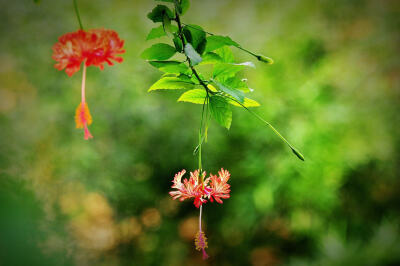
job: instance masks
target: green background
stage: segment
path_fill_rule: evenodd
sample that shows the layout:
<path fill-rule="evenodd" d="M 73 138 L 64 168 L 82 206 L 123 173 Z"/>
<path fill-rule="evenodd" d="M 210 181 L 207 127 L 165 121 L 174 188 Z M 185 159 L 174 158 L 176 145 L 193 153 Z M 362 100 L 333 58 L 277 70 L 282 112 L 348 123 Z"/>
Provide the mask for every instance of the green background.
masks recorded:
<path fill-rule="evenodd" d="M 399 52 L 400 6 L 397 1 L 338 0 L 271 1 L 193 0 L 182 22 L 198 24 L 208 31 L 229 36 L 247 49 L 272 57 L 276 64 L 265 65 L 236 49 L 232 49 L 239 62 L 253 60 L 257 67 L 243 72 L 254 92 L 249 96 L 263 104 L 254 110 L 278 128 L 307 158 L 303 163 L 268 129 L 244 110 L 234 108 L 232 128 L 228 131 L 212 121 L 208 141 L 203 147 L 203 168 L 214 174 L 222 167 L 231 171 L 231 196 L 223 205 L 207 203 L 204 207 L 205 232 L 209 239 L 209 260 L 202 262 L 200 253 L 194 249 L 193 237 L 196 232 L 198 211 L 191 202 L 173 202 L 168 194 L 174 174 L 183 169 L 191 171 L 197 168 L 197 158 L 191 154 L 196 144 L 201 112 L 200 105 L 175 102 L 180 93 L 146 92 L 162 73 L 140 59 L 140 53 L 158 40 L 146 42 L 145 37 L 154 24 L 145 15 L 156 5 L 154 1 L 126 1 L 86 0 L 78 1 L 84 28 L 104 28 L 116 30 L 125 42 L 124 63 L 103 69 L 89 67 L 87 73 L 87 99 L 93 118 L 90 129 L 95 139 L 85 142 L 82 130 L 75 129 L 74 112 L 80 101 L 81 71 L 70 77 L 53 67 L 52 47 L 60 35 L 79 29 L 71 1 L 42 0 L 38 6 L 31 1 L 0 1 L 0 265 L 398 265 L 400 261 L 400 179 Z"/>

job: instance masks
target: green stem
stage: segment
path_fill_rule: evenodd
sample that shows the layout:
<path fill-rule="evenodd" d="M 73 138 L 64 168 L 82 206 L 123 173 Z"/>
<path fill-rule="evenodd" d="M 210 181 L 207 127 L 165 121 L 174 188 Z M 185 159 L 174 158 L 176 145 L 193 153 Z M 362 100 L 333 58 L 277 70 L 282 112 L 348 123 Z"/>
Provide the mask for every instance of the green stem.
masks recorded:
<path fill-rule="evenodd" d="M 205 99 L 203 104 L 200 124 L 199 133 L 199 143 L 196 149 L 195 148 L 195 152 L 198 147 L 198 159 L 199 175 L 199 179 L 202 178 L 199 181 L 203 182 L 204 181 L 202 177 L 202 146 L 204 137 L 203 134 L 203 127 L 206 128 L 208 122 L 206 118 L 206 124 L 205 126 L 203 125 L 205 109 L 209 96 L 209 90 L 206 84 L 200 77 L 195 68 L 191 65 L 191 61 L 189 57 L 186 56 L 189 65 L 193 73 L 201 85 L 203 86 L 207 93 L 207 95 Z M 184 48 L 186 44 L 184 36 L 183 37 L 182 22 L 181 24 L 179 13 L 177 9 L 177 4 L 175 1 L 175 12 L 176 14 L 175 19 L 178 25 L 179 35 L 180 38 L 182 42 Z M 206 112 L 206 116 L 208 116 L 208 112 Z"/>
<path fill-rule="evenodd" d="M 270 123 L 265 120 L 260 116 L 256 113 L 251 110 L 245 106 L 240 102 L 233 98 L 229 98 L 231 99 L 235 101 L 235 102 L 239 104 L 250 113 L 258 119 L 264 123 L 273 130 L 274 133 L 283 141 L 287 144 L 292 151 L 300 160 L 304 161 L 305 159 L 301 152 L 300 152 L 288 141 L 279 133 L 279 131 L 274 128 Z"/>
<path fill-rule="evenodd" d="M 83 30 L 83 27 L 80 16 L 77 3 L 77 0 L 73 0 L 74 5 L 74 9 L 79 23 L 80 29 Z"/>
<path fill-rule="evenodd" d="M 183 47 L 185 47 L 186 43 L 183 35 L 182 24 L 180 20 L 179 11 L 178 13 L 177 7 L 175 2 L 175 11 L 176 15 L 175 19 L 178 25 L 179 36 L 181 40 Z M 207 92 L 209 92 L 209 90 L 207 86 L 203 80 L 200 77 L 195 68 L 191 65 L 191 61 L 189 57 L 186 56 L 188 63 L 192 71 L 192 72 L 198 80 L 200 84 L 204 87 Z"/>

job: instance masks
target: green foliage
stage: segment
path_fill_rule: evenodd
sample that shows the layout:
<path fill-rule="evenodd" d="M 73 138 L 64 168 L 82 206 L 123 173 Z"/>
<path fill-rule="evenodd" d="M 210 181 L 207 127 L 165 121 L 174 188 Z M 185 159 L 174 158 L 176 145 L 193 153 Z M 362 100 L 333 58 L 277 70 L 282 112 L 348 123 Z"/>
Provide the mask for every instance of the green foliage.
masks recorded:
<path fill-rule="evenodd" d="M 207 94 L 205 90 L 203 89 L 195 89 L 187 91 L 180 96 L 178 100 L 179 101 L 183 102 L 187 102 L 197 104 L 207 104 L 208 102 L 206 99 Z"/>
<path fill-rule="evenodd" d="M 231 104 L 238 107 L 257 107 L 261 105 L 256 101 L 252 99 L 245 97 L 242 103 L 240 105 L 237 101 L 230 99 L 227 101 Z"/>
<path fill-rule="evenodd" d="M 167 44 L 163 43 L 158 43 L 151 46 L 151 47 L 147 49 L 141 54 L 141 58 L 149 60 L 166 60 L 170 58 L 176 53 L 176 49 L 173 47 Z"/>
<path fill-rule="evenodd" d="M 211 96 L 209 100 L 210 106 L 210 112 L 212 116 L 219 124 L 228 129 L 230 128 L 232 120 L 232 112 L 230 108 L 229 104 L 226 99 L 226 98 L 219 96 Z"/>
<path fill-rule="evenodd" d="M 185 89 L 189 89 L 193 88 L 194 84 L 184 81 L 176 77 L 163 77 L 155 83 L 150 87 L 149 92 L 155 90 L 168 90 Z"/>
<path fill-rule="evenodd" d="M 200 56 L 190 43 L 187 43 L 185 46 L 184 51 L 186 55 L 190 60 L 191 66 L 194 66 L 200 63 L 202 60 L 201 56 Z"/>
<path fill-rule="evenodd" d="M 215 80 L 213 80 L 213 82 L 218 90 L 232 97 L 239 102 L 242 103 L 244 102 L 244 95 L 243 91 L 242 91 L 232 88 L 229 87 L 224 84 L 220 83 Z"/>
<path fill-rule="evenodd" d="M 166 73 L 173 73 L 180 74 L 178 73 L 188 74 L 191 72 L 190 71 L 189 67 L 185 64 L 181 62 L 177 61 L 149 61 L 149 63 L 153 66 Z"/>
<path fill-rule="evenodd" d="M 149 91 L 163 89 L 190 89 L 195 83 L 203 87 L 185 92 L 179 97 L 178 102 L 187 102 L 197 104 L 210 104 L 210 112 L 215 120 L 223 126 L 229 129 L 232 121 L 232 113 L 228 105 L 243 107 L 258 107 L 259 103 L 244 96 L 250 91 L 246 82 L 237 76 L 239 71 L 243 70 L 245 66 L 255 66 L 249 62 L 239 64 L 235 63 L 233 54 L 229 46 L 237 47 L 251 54 L 228 36 L 211 35 L 198 25 L 188 24 L 181 25 L 180 16 L 186 12 L 190 4 L 188 0 L 164 0 L 174 5 L 175 15 L 167 6 L 157 5 L 147 16 L 154 22 L 162 22 L 163 25 L 152 29 L 146 38 L 149 40 L 168 35 L 172 40 L 175 48 L 165 43 L 155 44 L 143 52 L 141 58 L 149 60 L 150 64 L 166 74 L 174 74 L 174 76 L 165 76 L 151 86 Z M 213 65 L 212 79 L 208 80 L 193 68 L 199 64 L 204 65 L 209 64 Z M 175 60 L 165 61 L 173 56 L 176 52 L 185 54 L 187 60 L 187 64 Z M 175 21 L 177 26 L 170 23 Z M 215 87 L 210 84 L 211 81 Z"/>
<path fill-rule="evenodd" d="M 220 48 L 216 50 L 215 49 L 215 54 L 218 55 L 222 62 L 227 63 L 234 63 L 234 56 L 230 48 L 226 46 L 224 46 Z"/>
<path fill-rule="evenodd" d="M 181 15 L 184 15 L 189 8 L 190 6 L 190 0 L 181 0 L 179 6 L 179 10 Z"/>
<path fill-rule="evenodd" d="M 165 36 L 167 35 L 164 29 L 164 27 L 165 26 L 161 25 L 160 26 L 153 28 L 149 33 L 146 38 L 146 40 L 150 40 Z M 174 25 L 170 25 L 170 31 L 175 32 L 177 32 L 178 28 Z"/>
<path fill-rule="evenodd" d="M 206 45 L 207 42 L 206 38 L 206 34 L 202 28 L 200 26 L 196 25 L 187 25 L 183 27 L 182 31 L 185 38 L 188 43 L 200 54 L 204 52 Z"/>
<path fill-rule="evenodd" d="M 239 44 L 235 42 L 228 36 L 223 36 L 214 35 L 207 37 L 207 44 L 205 50 L 205 52 L 210 52 L 215 50 L 224 46 L 234 46 L 239 47 Z"/>
<path fill-rule="evenodd" d="M 244 67 L 245 66 L 236 64 L 228 63 L 218 63 L 214 65 L 213 76 L 215 79 L 222 81 L 225 79 L 235 77 L 236 74 L 244 68 Z"/>
<path fill-rule="evenodd" d="M 147 17 L 154 22 L 163 22 L 164 18 L 164 15 L 171 19 L 174 17 L 173 13 L 167 6 L 163 5 L 158 5 L 149 13 L 148 13 Z"/>
<path fill-rule="evenodd" d="M 171 58 L 176 52 L 183 53 L 186 57 L 189 67 L 185 67 L 182 63 L 175 61 L 162 62 L 158 61 L 153 61 L 149 63 L 167 74 L 176 74 L 176 77 L 164 77 L 152 86 L 149 91 L 161 89 L 184 89 L 191 85 L 196 84 L 202 86 L 206 93 L 203 103 L 202 122 L 204 118 L 204 109 L 208 114 L 208 107 L 213 118 L 225 128 L 229 129 L 232 121 L 232 114 L 229 104 L 238 105 L 248 111 L 272 130 L 282 141 L 288 145 L 293 152 L 299 159 L 304 160 L 304 156 L 280 134 L 270 123 L 248 109 L 248 107 L 257 107 L 260 103 L 245 97 L 245 93 L 251 92 L 245 81 L 236 75 L 246 66 L 255 67 L 253 62 L 235 63 L 233 54 L 229 46 L 233 46 L 255 57 L 260 61 L 269 64 L 273 62 L 270 58 L 256 54 L 244 48 L 228 36 L 220 36 L 204 31 L 202 27 L 192 24 L 182 24 L 180 17 L 189 6 L 189 1 L 175 1 L 162 1 L 174 4 L 175 17 L 167 6 L 158 5 L 148 14 L 148 18 L 155 22 L 162 22 L 165 34 L 172 38 L 175 48 L 167 44 L 159 43 L 145 50 L 142 54 L 142 58 L 150 60 L 164 60 Z M 178 100 L 198 104 L 204 94 L 200 94 L 197 90 L 182 95 Z M 194 68 L 201 63 L 213 65 L 212 77 L 208 80 Z M 164 35 L 159 28 L 151 30 L 147 39 L 152 39 Z M 203 130 L 206 139 L 208 128 L 208 117 L 206 114 L 206 122 L 201 124 L 200 134 Z M 176 22 L 178 29 L 174 30 L 171 25 L 172 21 Z M 209 88 L 216 88 L 209 83 L 215 84 L 217 90 L 215 91 Z M 188 82 L 186 87 L 182 85 L 182 81 Z M 201 169 L 201 156 L 198 162 Z M 209 98 L 214 98 L 213 102 Z M 201 147 L 201 140 L 199 146 Z"/>

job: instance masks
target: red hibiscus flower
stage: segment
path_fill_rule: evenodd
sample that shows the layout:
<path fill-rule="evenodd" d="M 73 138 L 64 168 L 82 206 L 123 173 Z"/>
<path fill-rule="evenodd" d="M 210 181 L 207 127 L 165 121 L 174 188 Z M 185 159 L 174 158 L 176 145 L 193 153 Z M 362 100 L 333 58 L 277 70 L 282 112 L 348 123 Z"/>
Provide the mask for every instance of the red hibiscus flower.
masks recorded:
<path fill-rule="evenodd" d="M 228 199 L 230 196 L 230 185 L 227 183 L 230 178 L 230 173 L 222 168 L 218 173 L 218 176 L 210 174 L 209 178 L 205 179 L 206 173 L 202 171 L 201 175 L 199 170 L 195 170 L 194 172 L 190 172 L 190 179 L 184 179 L 182 184 L 182 178 L 186 172 L 185 169 L 179 172 L 174 176 L 172 188 L 175 190 L 169 192 L 173 199 L 178 199 L 181 201 L 188 199 L 194 198 L 194 205 L 200 209 L 199 220 L 199 230 L 195 238 L 195 245 L 197 250 L 201 250 L 203 254 L 203 259 L 208 258 L 208 254 L 204 251 L 208 247 L 207 238 L 202 230 L 201 219 L 203 204 L 207 202 L 208 198 L 211 202 L 215 201 L 222 204 L 224 202 L 220 199 Z"/>
<path fill-rule="evenodd" d="M 88 31 L 80 30 L 74 32 L 65 34 L 59 38 L 59 40 L 53 47 L 53 54 L 52 58 L 56 61 L 55 68 L 62 71 L 64 69 L 68 76 L 71 76 L 78 71 L 83 62 L 83 69 L 81 93 L 81 102 L 76 110 L 75 120 L 77 128 L 84 128 L 84 137 L 86 140 L 93 137 L 89 131 L 88 127 L 92 122 L 92 118 L 87 104 L 85 101 L 85 89 L 86 67 L 92 65 L 98 67 L 102 70 L 104 69 L 104 64 L 113 65 L 113 61 L 121 63 L 123 58 L 116 56 L 125 52 L 123 49 L 124 41 L 120 39 L 118 35 L 115 31 L 103 29 L 93 29 Z"/>

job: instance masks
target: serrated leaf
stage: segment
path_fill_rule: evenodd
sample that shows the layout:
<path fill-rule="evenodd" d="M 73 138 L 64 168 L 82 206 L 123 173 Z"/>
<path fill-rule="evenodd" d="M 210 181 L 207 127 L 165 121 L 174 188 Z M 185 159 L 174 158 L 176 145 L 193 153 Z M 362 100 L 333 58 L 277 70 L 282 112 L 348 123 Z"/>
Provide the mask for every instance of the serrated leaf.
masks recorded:
<path fill-rule="evenodd" d="M 190 70 L 187 65 L 181 62 L 177 61 L 149 61 L 150 64 L 155 67 L 164 72 L 169 73 L 177 73 L 175 74 L 182 73 L 190 73 Z"/>
<path fill-rule="evenodd" d="M 202 28 L 200 26 L 196 25 L 187 25 L 183 27 L 183 33 L 188 43 L 190 43 L 193 47 L 199 54 L 203 54 L 206 44 L 207 40 L 206 39 L 206 34 Z"/>
<path fill-rule="evenodd" d="M 208 52 L 213 51 L 224 46 L 232 46 L 239 47 L 240 45 L 234 41 L 228 36 L 225 36 L 214 35 L 207 37 L 207 44 L 205 50 L 205 52 Z"/>
<path fill-rule="evenodd" d="M 185 53 L 187 56 L 191 61 L 191 65 L 194 66 L 200 63 L 202 60 L 201 56 L 199 55 L 190 43 L 187 43 L 184 49 Z"/>
<path fill-rule="evenodd" d="M 213 81 L 215 84 L 217 89 L 222 92 L 232 97 L 241 103 L 245 102 L 244 101 L 244 92 L 237 89 L 231 88 L 225 84 L 219 83 L 218 81 L 214 80 Z"/>
<path fill-rule="evenodd" d="M 149 13 L 148 13 L 147 17 L 154 22 L 162 22 L 163 20 L 164 14 L 165 14 L 171 19 L 173 19 L 174 15 L 173 13 L 167 6 L 163 5 L 158 5 Z"/>
<path fill-rule="evenodd" d="M 176 53 L 176 49 L 173 47 L 167 44 L 163 43 L 157 43 L 152 46 L 144 51 L 141 55 L 141 58 L 149 60 L 166 60 L 170 58 Z"/>
<path fill-rule="evenodd" d="M 210 104 L 210 112 L 213 118 L 221 125 L 228 129 L 230 128 L 232 120 L 232 112 L 228 103 L 227 100 L 220 96 L 211 96 L 209 100 Z"/>
<path fill-rule="evenodd" d="M 178 100 L 178 101 L 183 102 L 187 102 L 197 104 L 207 104 L 207 102 L 205 102 L 205 99 L 207 94 L 205 90 L 203 89 L 195 89 L 187 91 L 186 92 L 182 94 Z"/>
<path fill-rule="evenodd" d="M 245 106 L 244 107 L 257 107 L 261 105 L 256 101 L 252 99 L 245 97 L 243 103 L 241 103 Z M 243 107 L 243 106 L 238 103 L 235 101 L 231 99 L 228 100 L 229 104 L 233 105 L 237 107 Z"/>
<path fill-rule="evenodd" d="M 192 89 L 194 86 L 194 84 L 189 82 L 183 81 L 177 77 L 163 77 L 152 85 L 148 91 L 159 90 L 167 90 L 186 89 Z"/>
<path fill-rule="evenodd" d="M 224 46 L 222 47 L 217 49 L 213 52 L 216 53 L 221 58 L 223 62 L 228 63 L 234 63 L 234 58 L 233 54 L 231 50 L 228 46 Z"/>

